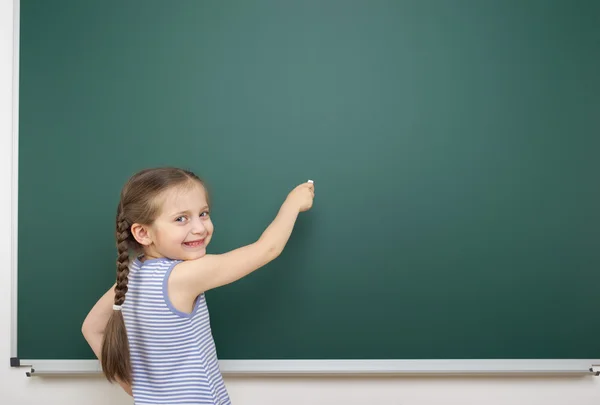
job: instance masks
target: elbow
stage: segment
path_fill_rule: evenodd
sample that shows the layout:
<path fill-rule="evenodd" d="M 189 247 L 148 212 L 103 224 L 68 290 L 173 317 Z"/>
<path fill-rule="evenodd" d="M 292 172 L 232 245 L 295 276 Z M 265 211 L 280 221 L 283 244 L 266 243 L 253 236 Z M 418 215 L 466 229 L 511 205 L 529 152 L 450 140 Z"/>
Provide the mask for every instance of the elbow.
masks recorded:
<path fill-rule="evenodd" d="M 84 338 L 84 339 L 97 357 L 99 360 L 101 357 L 101 353 L 103 342 L 103 333 L 98 331 L 90 321 L 87 318 L 83 323 L 81 327 L 81 332 Z"/>
<path fill-rule="evenodd" d="M 256 257 L 260 262 L 259 266 L 265 265 L 274 260 L 282 253 L 283 247 L 274 241 L 261 237 L 258 241 L 254 243 L 254 249 L 257 249 L 257 253 L 258 253 Z"/>
<path fill-rule="evenodd" d="M 82 324 L 81 328 L 81 332 L 84 337 L 88 342 L 96 335 L 101 334 L 90 318 L 88 315 Z"/>
<path fill-rule="evenodd" d="M 86 319 L 82 324 L 81 328 L 81 332 L 85 339 L 88 340 L 91 333 L 91 329 L 88 321 L 86 317 Z"/>
<path fill-rule="evenodd" d="M 270 245 L 267 249 L 265 256 L 266 256 L 266 263 L 268 263 L 274 260 L 282 254 L 283 249 L 275 245 Z"/>

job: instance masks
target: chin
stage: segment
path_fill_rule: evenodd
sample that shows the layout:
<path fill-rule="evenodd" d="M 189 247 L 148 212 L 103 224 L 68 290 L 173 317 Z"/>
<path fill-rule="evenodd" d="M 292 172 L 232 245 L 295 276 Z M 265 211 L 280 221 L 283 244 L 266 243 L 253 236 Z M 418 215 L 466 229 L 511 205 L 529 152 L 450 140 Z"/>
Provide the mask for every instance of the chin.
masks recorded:
<path fill-rule="evenodd" d="M 187 252 L 182 256 L 184 256 L 184 260 L 193 260 L 198 259 L 206 255 L 206 250 L 204 249 L 200 250 L 202 251 L 192 252 Z"/>

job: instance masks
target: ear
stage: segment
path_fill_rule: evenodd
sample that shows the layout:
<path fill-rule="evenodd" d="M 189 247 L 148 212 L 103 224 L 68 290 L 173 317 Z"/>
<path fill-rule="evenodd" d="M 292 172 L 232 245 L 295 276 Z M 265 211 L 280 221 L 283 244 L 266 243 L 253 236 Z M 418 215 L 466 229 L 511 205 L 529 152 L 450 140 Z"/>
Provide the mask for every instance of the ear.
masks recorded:
<path fill-rule="evenodd" d="M 143 246 L 148 246 L 152 244 L 152 240 L 149 231 L 148 227 L 137 223 L 134 223 L 131 227 L 131 232 L 136 241 Z"/>

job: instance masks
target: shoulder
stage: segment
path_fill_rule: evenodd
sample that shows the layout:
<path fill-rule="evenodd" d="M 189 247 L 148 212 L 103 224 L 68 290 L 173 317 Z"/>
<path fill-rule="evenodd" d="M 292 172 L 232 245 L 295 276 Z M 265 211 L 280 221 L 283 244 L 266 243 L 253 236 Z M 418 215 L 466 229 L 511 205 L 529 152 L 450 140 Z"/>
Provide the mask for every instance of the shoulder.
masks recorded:
<path fill-rule="evenodd" d="M 159 258 L 145 259 L 137 257 L 132 260 L 130 267 L 132 268 L 151 269 L 168 269 L 172 268 L 183 260 L 172 259 L 164 257 Z"/>
<path fill-rule="evenodd" d="M 171 263 L 171 269 L 169 279 L 170 285 L 180 291 L 185 293 L 185 295 L 197 296 L 204 292 L 204 290 L 199 291 L 195 286 L 198 282 L 197 279 L 203 277 L 206 269 L 210 264 L 210 255 L 206 255 L 201 258 L 193 260 L 181 261 L 175 261 Z"/>

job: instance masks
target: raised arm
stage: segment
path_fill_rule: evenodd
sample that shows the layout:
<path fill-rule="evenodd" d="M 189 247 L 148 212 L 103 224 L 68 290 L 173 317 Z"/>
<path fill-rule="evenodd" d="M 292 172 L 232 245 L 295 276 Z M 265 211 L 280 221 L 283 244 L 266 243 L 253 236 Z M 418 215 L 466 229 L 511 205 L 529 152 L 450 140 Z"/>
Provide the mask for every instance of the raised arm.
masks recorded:
<path fill-rule="evenodd" d="M 170 288 L 175 288 L 179 291 L 194 297 L 204 292 L 217 287 L 228 284 L 240 279 L 277 258 L 282 252 L 290 237 L 299 213 L 308 210 L 312 207 L 314 196 L 314 185 L 309 182 L 300 185 L 290 192 L 275 218 L 265 230 L 257 241 L 223 254 L 215 255 L 206 255 L 200 259 L 182 262 L 175 267 L 169 281 Z"/>

